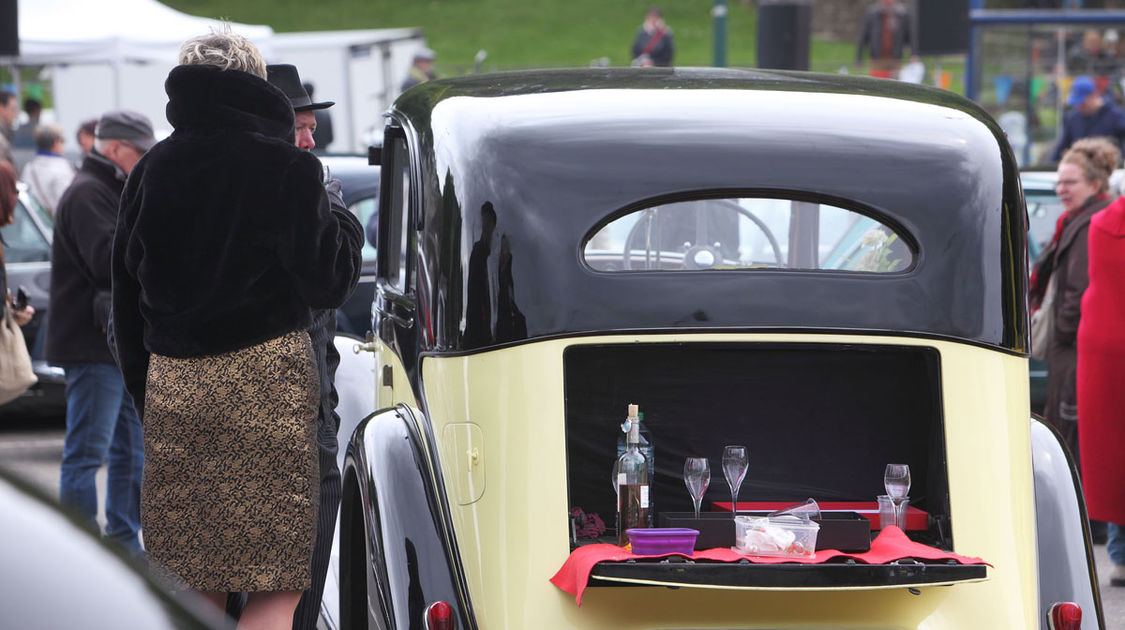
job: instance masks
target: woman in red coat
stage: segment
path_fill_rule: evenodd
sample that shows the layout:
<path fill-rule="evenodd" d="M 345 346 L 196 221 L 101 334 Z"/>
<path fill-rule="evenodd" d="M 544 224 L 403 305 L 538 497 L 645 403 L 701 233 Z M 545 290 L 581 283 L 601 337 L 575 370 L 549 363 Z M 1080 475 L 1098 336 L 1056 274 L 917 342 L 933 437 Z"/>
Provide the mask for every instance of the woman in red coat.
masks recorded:
<path fill-rule="evenodd" d="M 1078 422 L 1083 484 L 1090 518 L 1108 522 L 1107 550 L 1113 563 L 1111 582 L 1114 586 L 1125 586 L 1125 462 L 1121 459 L 1125 451 L 1125 388 L 1121 385 L 1125 371 L 1125 198 L 1119 198 L 1091 219 L 1088 239 L 1089 285 L 1083 297 L 1077 338 L 1078 352 L 1077 380 Z"/>

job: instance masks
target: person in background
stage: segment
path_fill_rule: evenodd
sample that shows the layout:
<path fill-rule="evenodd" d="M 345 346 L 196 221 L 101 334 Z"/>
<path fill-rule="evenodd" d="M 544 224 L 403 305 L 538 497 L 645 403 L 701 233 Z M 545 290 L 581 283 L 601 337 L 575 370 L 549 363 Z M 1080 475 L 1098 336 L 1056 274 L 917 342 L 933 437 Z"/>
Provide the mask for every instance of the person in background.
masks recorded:
<path fill-rule="evenodd" d="M 266 65 L 254 44 L 227 28 L 185 41 L 165 83 L 172 134 L 155 146 L 130 176 L 122 196 L 113 250 L 113 338 L 125 383 L 144 421 L 145 458 L 142 512 L 146 550 L 152 563 L 223 610 L 230 592 L 249 593 L 239 624 L 246 628 L 292 628 L 300 595 L 311 586 L 312 559 L 318 518 L 320 481 L 316 421 L 321 402 L 320 375 L 308 330 L 314 310 L 337 308 L 354 289 L 361 269 L 362 228 L 350 213 L 331 208 L 318 158 L 295 146 L 293 107 L 283 92 L 268 82 Z"/>
<path fill-rule="evenodd" d="M 64 143 L 62 128 L 54 123 L 38 125 L 35 131 L 36 156 L 24 166 L 21 178 L 29 187 L 32 195 L 41 206 L 53 217 L 63 193 L 73 180 L 75 172 L 70 162 L 62 156 Z"/>
<path fill-rule="evenodd" d="M 1093 216 L 1089 223 L 1088 246 L 1089 285 L 1082 298 L 1077 337 L 1077 382 L 1078 428 L 1081 457 L 1082 481 L 1089 518 L 1107 522 L 1107 552 L 1113 564 L 1110 575 L 1111 586 L 1125 587 L 1125 493 L 1125 466 L 1120 458 L 1125 449 L 1125 389 L 1120 384 L 1125 371 L 1125 198 L 1118 198 L 1103 211 Z"/>
<path fill-rule="evenodd" d="M 401 91 L 405 91 L 414 86 L 434 79 L 436 76 L 433 69 L 436 53 L 432 50 L 428 48 L 423 48 L 415 53 L 412 64 L 407 77 L 401 85 Z"/>
<path fill-rule="evenodd" d="M 1125 150 L 1125 111 L 1106 99 L 1097 89 L 1093 78 L 1084 75 L 1076 77 L 1072 83 L 1066 105 L 1071 109 L 1065 115 L 1059 140 L 1049 159 L 1053 162 L 1058 162 L 1061 156 L 1079 139 L 1094 137 L 1106 137 L 1112 139 L 1119 150 Z"/>
<path fill-rule="evenodd" d="M 897 78 L 905 48 L 913 46 L 909 12 L 895 0 L 879 0 L 876 4 L 868 8 L 863 17 L 856 53 L 856 65 L 862 64 L 865 50 L 870 53 L 869 72 L 871 76 L 882 78 Z"/>
<path fill-rule="evenodd" d="M 334 385 L 335 373 L 341 359 L 334 343 L 336 318 L 334 309 L 321 309 L 313 312 L 312 323 L 308 330 L 315 354 L 319 373 L 321 397 L 317 418 L 317 439 L 320 473 L 320 505 L 313 556 L 312 584 L 303 594 L 294 616 L 294 630 L 315 630 L 331 554 L 332 542 L 341 495 L 341 477 L 337 462 L 340 417 L 334 412 L 339 398 Z M 334 102 L 314 102 L 294 65 L 285 64 L 267 65 L 267 80 L 286 94 L 294 112 L 296 133 L 295 144 L 302 149 L 315 151 L 317 144 L 315 138 L 320 127 L 313 115 L 326 111 Z M 334 211 L 347 212 L 341 193 L 341 182 L 330 178 L 325 186 L 329 202 Z"/>
<path fill-rule="evenodd" d="M 15 161 L 12 149 L 12 140 L 14 132 L 14 125 L 19 113 L 17 97 L 11 92 L 0 90 L 0 160 L 7 162 L 15 168 Z"/>
<path fill-rule="evenodd" d="M 30 97 L 25 99 L 24 104 L 24 110 L 29 119 L 17 127 L 13 133 L 12 143 L 14 147 L 21 148 L 32 148 L 34 145 L 34 132 L 39 125 L 42 112 L 42 105 L 40 101 Z"/>
<path fill-rule="evenodd" d="M 1076 142 L 1064 155 L 1058 167 L 1056 192 L 1064 211 L 1060 217 L 1053 237 L 1036 262 L 1029 284 L 1029 301 L 1032 309 L 1052 308 L 1054 317 L 1053 328 L 1046 351 L 1047 363 L 1046 403 L 1042 412 L 1047 421 L 1057 429 L 1078 462 L 1084 458 L 1079 449 L 1076 389 L 1077 349 L 1077 335 L 1082 314 L 1082 299 L 1088 285 L 1087 235 L 1091 218 L 1110 204 L 1109 177 L 1121 159 L 1121 152 L 1113 142 L 1104 138 L 1086 138 Z M 1044 302 L 1047 286 L 1053 279 L 1054 285 L 1053 301 Z"/>
<path fill-rule="evenodd" d="M 652 7 L 647 11 L 645 18 L 634 39 L 631 50 L 633 60 L 631 65 L 638 67 L 668 67 L 672 65 L 675 53 L 675 45 L 672 30 L 665 24 L 660 8 Z"/>
<path fill-rule="evenodd" d="M 66 427 L 61 466 L 60 501 L 93 524 L 99 509 L 95 475 L 108 458 L 108 474 L 105 507 L 107 537 L 134 552 L 141 552 L 140 492 L 144 460 L 140 420 L 123 386 L 122 376 L 107 343 L 111 298 L 111 252 L 121 193 L 127 177 L 147 150 L 155 143 L 151 122 L 142 114 L 127 110 L 110 110 L 97 121 L 95 146 L 58 203 L 52 248 L 51 288 L 45 359 L 64 369 L 66 380 Z"/>
<path fill-rule="evenodd" d="M 0 161 L 0 227 L 11 224 L 14 219 L 14 211 L 18 201 L 17 179 L 14 169 L 9 163 Z M 12 297 L 9 293 L 3 259 L 3 242 L 0 238 L 0 296 L 8 300 L 11 304 Z M 31 320 L 35 310 L 32 306 L 28 305 L 21 309 L 12 309 L 13 318 L 17 325 L 24 326 Z"/>
<path fill-rule="evenodd" d="M 314 153 L 319 155 L 325 153 L 328 146 L 332 143 L 334 138 L 331 113 L 327 109 L 334 103 L 330 103 L 326 106 L 322 107 L 313 108 L 312 112 L 315 122 L 312 138 L 315 145 L 312 149 Z M 314 93 L 314 88 L 312 84 L 308 82 L 304 82 L 302 86 L 310 102 L 312 101 Z M 295 112 L 308 110 L 295 110 Z"/>
<path fill-rule="evenodd" d="M 93 146 L 95 138 L 94 135 L 97 119 L 90 119 L 81 123 L 76 133 L 76 140 L 80 148 L 83 157 L 89 154 Z"/>

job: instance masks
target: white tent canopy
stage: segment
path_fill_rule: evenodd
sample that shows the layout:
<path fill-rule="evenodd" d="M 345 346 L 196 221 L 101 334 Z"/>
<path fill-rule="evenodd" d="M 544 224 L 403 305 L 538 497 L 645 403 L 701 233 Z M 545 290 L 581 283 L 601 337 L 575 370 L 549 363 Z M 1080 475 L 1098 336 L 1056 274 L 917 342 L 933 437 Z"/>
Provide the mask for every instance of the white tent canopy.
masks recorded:
<path fill-rule="evenodd" d="M 174 62 L 180 44 L 188 38 L 203 34 L 220 25 L 220 21 L 187 15 L 152 0 L 19 0 L 19 31 L 21 55 L 15 61 L 22 65 L 43 65 L 73 63 Z M 266 42 L 273 33 L 269 26 L 232 23 L 232 29 L 254 41 Z"/>
<path fill-rule="evenodd" d="M 54 115 L 69 140 L 83 120 L 95 118 L 109 109 L 125 108 L 141 112 L 151 119 L 159 137 L 172 131 L 165 118 L 166 95 L 163 82 L 175 64 L 181 42 L 220 26 L 221 21 L 184 14 L 153 0 L 19 0 L 20 56 L 0 59 L 0 64 L 46 67 L 52 86 Z M 318 98 L 339 103 L 331 112 L 337 137 L 328 150 L 351 152 L 365 149 L 369 132 L 382 126 L 381 114 L 398 93 L 398 87 L 407 72 L 414 52 L 425 44 L 420 29 L 378 29 L 307 33 L 275 34 L 269 26 L 231 23 L 232 30 L 252 40 L 268 63 L 294 63 L 304 79 L 316 85 Z"/>

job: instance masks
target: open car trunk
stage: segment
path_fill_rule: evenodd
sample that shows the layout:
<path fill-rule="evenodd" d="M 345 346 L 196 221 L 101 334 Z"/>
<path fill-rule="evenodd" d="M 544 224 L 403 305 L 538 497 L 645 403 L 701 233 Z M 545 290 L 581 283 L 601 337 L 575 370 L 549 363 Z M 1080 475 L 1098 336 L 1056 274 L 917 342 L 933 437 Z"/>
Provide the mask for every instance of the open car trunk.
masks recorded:
<path fill-rule="evenodd" d="M 912 475 L 910 505 L 928 513 L 924 528 L 907 531 L 912 540 L 951 552 L 953 539 L 945 456 L 939 353 L 931 348 L 885 345 L 798 343 L 637 343 L 571 346 L 565 353 L 566 428 L 569 506 L 600 515 L 608 528 L 600 539 L 572 539 L 572 548 L 592 542 L 615 542 L 615 494 L 611 475 L 628 403 L 638 403 L 654 447 L 655 471 L 650 497 L 654 526 L 662 512 L 690 512 L 694 509 L 682 477 L 685 457 L 708 457 L 712 479 L 703 499 L 702 512 L 711 511 L 715 503 L 732 501 L 722 470 L 722 450 L 728 444 L 744 444 L 749 450 L 749 470 L 739 492 L 739 502 L 799 502 L 811 497 L 820 502 L 874 502 L 883 489 L 883 474 L 886 463 L 909 463 Z M 878 566 L 857 564 L 841 558 L 828 564 L 798 565 L 718 564 L 686 561 L 599 563 L 590 586 L 623 581 L 740 587 L 868 588 L 952 582 L 985 577 L 983 566 L 901 564 Z"/>

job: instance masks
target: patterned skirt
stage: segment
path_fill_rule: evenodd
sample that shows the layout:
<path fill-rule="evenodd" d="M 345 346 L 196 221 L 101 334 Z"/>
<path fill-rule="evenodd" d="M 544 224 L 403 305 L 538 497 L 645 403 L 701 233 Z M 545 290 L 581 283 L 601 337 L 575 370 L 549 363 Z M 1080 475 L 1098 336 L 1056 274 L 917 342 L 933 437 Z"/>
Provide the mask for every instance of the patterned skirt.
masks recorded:
<path fill-rule="evenodd" d="M 173 358 L 152 354 L 148 371 L 143 423 L 145 462 L 141 498 L 141 519 L 145 548 L 154 567 L 188 588 L 205 591 L 292 591 L 308 589 L 311 581 L 311 561 L 319 500 L 319 476 L 316 442 L 316 421 L 320 395 L 318 374 L 308 333 L 299 331 L 244 349 L 220 355 L 194 358 Z"/>

